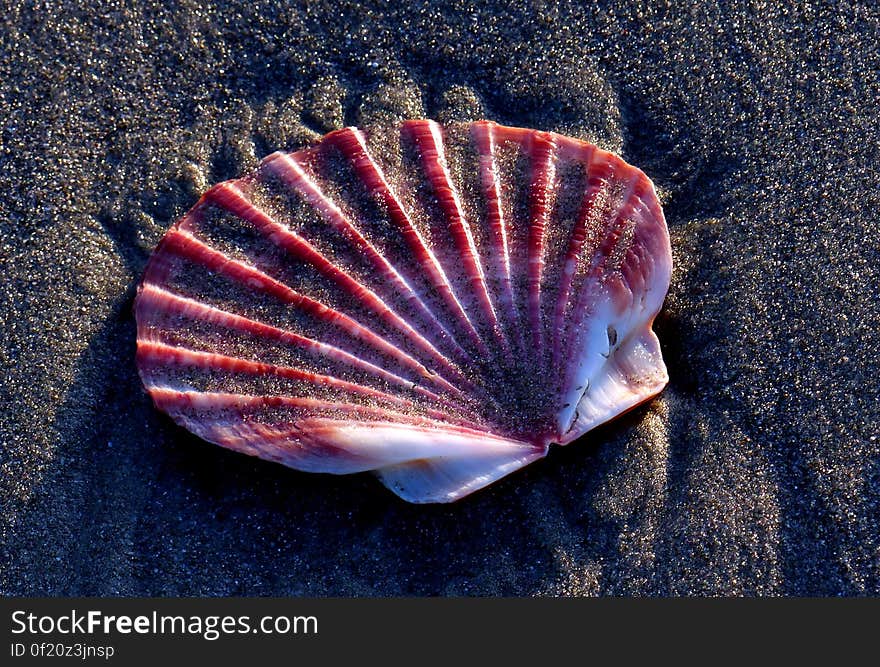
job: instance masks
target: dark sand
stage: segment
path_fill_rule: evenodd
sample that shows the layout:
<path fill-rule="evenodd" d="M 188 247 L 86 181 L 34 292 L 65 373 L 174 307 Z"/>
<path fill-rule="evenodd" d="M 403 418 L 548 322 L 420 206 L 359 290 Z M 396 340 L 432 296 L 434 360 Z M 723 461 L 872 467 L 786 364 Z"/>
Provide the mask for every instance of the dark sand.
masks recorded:
<path fill-rule="evenodd" d="M 880 594 L 880 225 L 879 14 L 867 4 L 816 11 L 752 2 L 639 13 L 627 2 L 556 11 L 547 3 L 477 12 L 436 1 L 394 11 L 316 2 L 303 6 L 248 0 L 227 11 L 154 2 L 104 4 L 103 8 L 27 11 L 7 2 L 1 36 L 0 321 L 2 328 L 0 592 L 7 595 L 824 595 Z M 151 408 L 135 373 L 132 297 L 151 247 L 209 184 L 240 173 L 272 149 L 294 147 L 343 124 L 422 115 L 443 119 L 483 117 L 591 138 L 647 171 L 662 192 L 677 261 L 669 297 L 657 324 L 672 380 L 661 398 L 455 506 L 413 506 L 401 502 L 370 476 L 334 477 L 304 474 L 228 452 L 192 437 Z"/>

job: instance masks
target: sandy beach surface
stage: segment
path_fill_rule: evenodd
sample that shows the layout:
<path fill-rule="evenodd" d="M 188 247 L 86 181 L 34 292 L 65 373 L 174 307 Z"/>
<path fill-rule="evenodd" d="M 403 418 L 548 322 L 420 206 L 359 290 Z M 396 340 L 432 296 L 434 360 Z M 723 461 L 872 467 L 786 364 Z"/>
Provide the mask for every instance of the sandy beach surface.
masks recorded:
<path fill-rule="evenodd" d="M 281 596 L 502 595 L 880 595 L 880 198 L 880 42 L 880 13 L 872 3 L 839 3 L 835 9 L 760 2 L 703 3 L 642 10 L 631 2 L 585 3 L 422 3 L 271 2 L 250 0 L 213 5 L 197 2 L 50 2 L 31 10 L 6 2 L 0 32 L 0 510 L 0 593 L 7 595 L 274 595 Z M 271 150 L 297 148 L 333 128 L 422 115 L 440 120 L 485 118 L 589 138 L 645 170 L 659 188 L 670 228 L 675 264 L 669 296 L 656 325 L 672 380 L 660 398 L 458 504 L 416 507 L 400 501 L 369 475 L 338 477 L 305 474 L 223 450 L 193 437 L 152 408 L 134 368 L 133 294 L 150 251 L 164 232 L 210 184 L 242 173 Z"/>

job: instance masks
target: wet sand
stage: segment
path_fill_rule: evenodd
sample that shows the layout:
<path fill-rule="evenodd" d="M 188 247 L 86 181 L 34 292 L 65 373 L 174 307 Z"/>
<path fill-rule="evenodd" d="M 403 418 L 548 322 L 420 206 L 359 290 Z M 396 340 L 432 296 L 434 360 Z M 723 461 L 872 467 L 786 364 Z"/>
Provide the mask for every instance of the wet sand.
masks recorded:
<path fill-rule="evenodd" d="M 6 595 L 880 595 L 880 247 L 878 243 L 880 12 L 855 4 L 822 11 L 751 3 L 639 12 L 626 2 L 561 9 L 527 7 L 472 11 L 437 1 L 383 12 L 372 4 L 241 2 L 221 11 L 144 1 L 135 8 L 64 6 L 40 13 L 8 6 L 0 38 L 0 325 L 3 329 L 0 392 L 0 592 Z M 450 506 L 411 506 L 397 499 L 369 475 L 333 477 L 300 473 L 200 442 L 153 409 L 135 373 L 132 298 L 149 253 L 162 234 L 211 183 L 239 174 L 271 150 L 296 148 L 334 127 L 425 115 L 441 120 L 479 118 L 567 133 L 597 142 L 645 170 L 660 189 L 672 237 L 675 268 L 665 308 L 656 324 L 672 381 L 660 398 L 481 492 Z"/>

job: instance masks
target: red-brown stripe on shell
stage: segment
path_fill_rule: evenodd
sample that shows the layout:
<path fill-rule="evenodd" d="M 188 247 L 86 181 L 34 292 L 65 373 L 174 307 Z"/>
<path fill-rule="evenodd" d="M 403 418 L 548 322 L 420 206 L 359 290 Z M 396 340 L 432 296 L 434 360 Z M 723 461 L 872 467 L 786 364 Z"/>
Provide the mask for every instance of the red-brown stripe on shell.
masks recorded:
<path fill-rule="evenodd" d="M 372 470 L 397 494 L 412 502 L 447 502 L 461 497 L 545 455 L 551 443 L 563 444 L 657 394 L 668 380 L 652 325 L 668 288 L 672 259 L 666 225 L 652 184 L 640 170 L 589 143 L 547 132 L 502 126 L 486 121 L 442 127 L 430 120 L 412 120 L 397 127 L 363 131 L 350 127 L 328 134 L 307 150 L 269 155 L 253 174 L 214 186 L 164 237 L 150 260 L 136 300 L 139 372 L 157 407 L 190 431 L 211 442 L 307 471 L 345 473 Z"/>

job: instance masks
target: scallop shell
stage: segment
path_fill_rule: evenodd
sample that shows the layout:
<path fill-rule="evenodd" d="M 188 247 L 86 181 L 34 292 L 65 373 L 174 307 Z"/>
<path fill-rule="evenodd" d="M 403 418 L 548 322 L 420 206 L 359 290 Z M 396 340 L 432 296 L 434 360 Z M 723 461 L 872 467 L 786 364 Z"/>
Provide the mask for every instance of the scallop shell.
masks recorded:
<path fill-rule="evenodd" d="M 340 474 L 374 470 L 389 489 L 411 502 L 447 502 L 460 498 L 547 454 L 550 443 L 563 444 L 659 393 L 668 379 L 652 324 L 668 288 L 672 261 L 668 233 L 652 183 L 640 170 L 589 143 L 547 132 L 502 126 L 486 121 L 442 127 L 427 119 L 367 132 L 351 127 L 332 132 L 306 150 L 268 155 L 253 174 L 216 185 L 164 236 L 150 260 L 136 300 L 138 366 L 144 384 L 158 408 L 204 440 L 301 470 Z"/>

